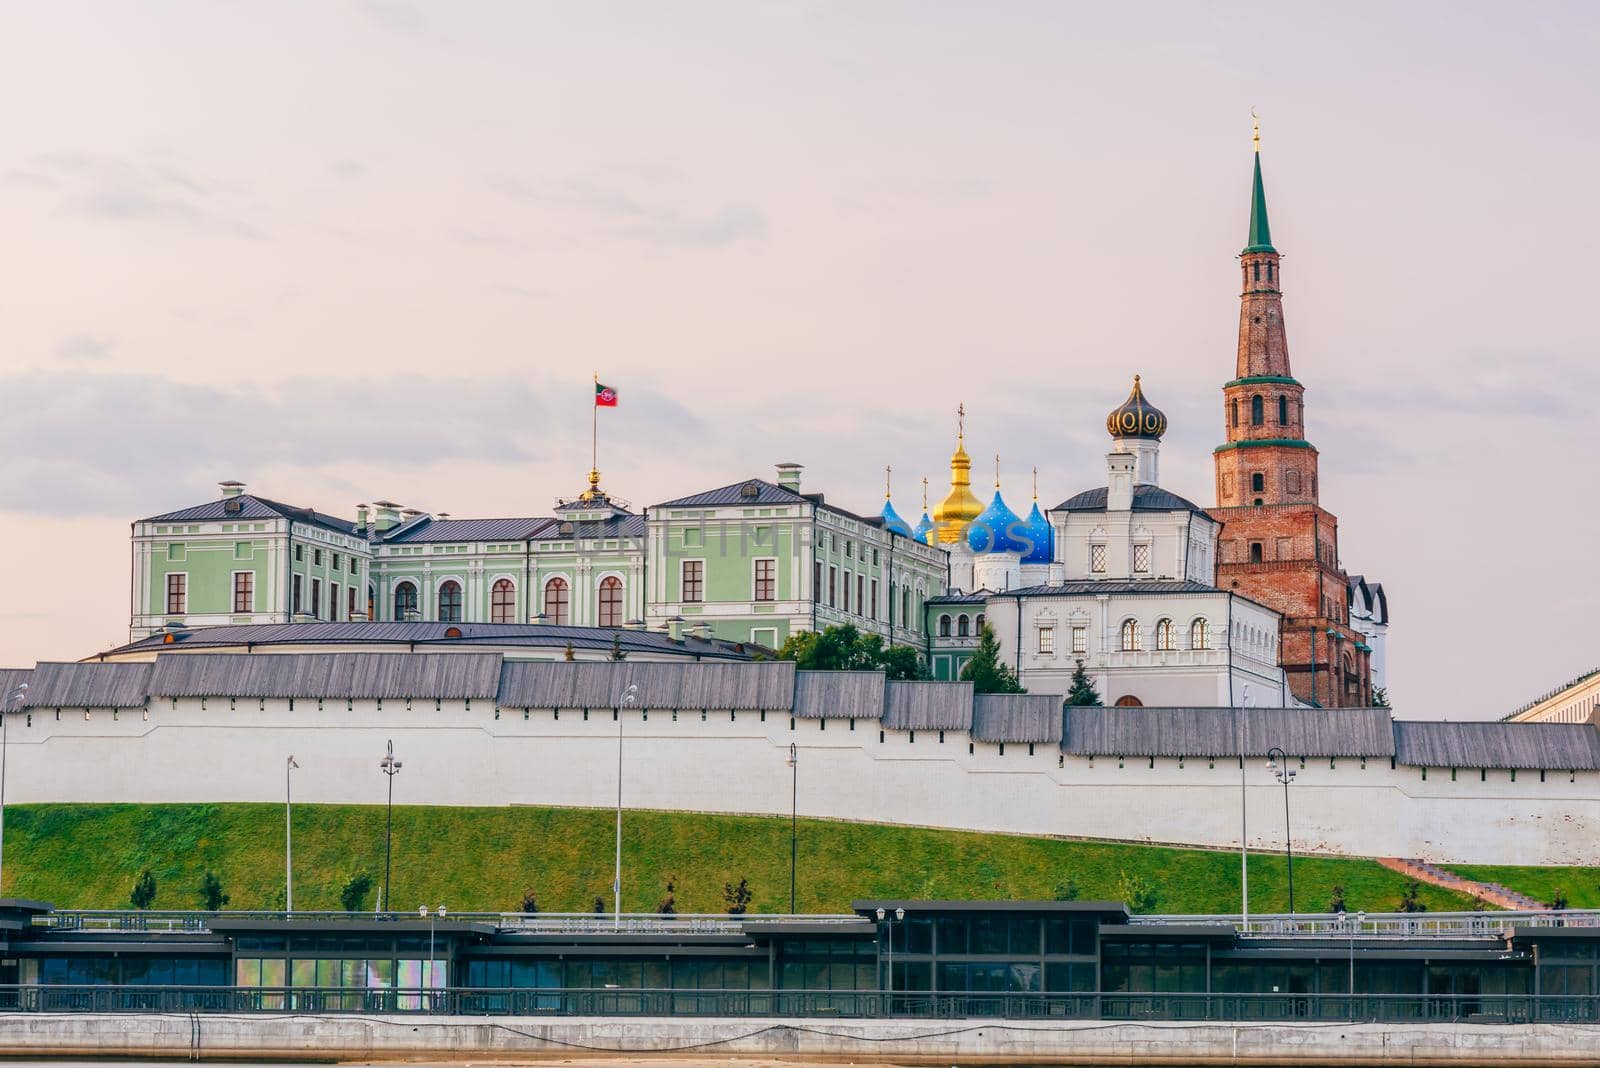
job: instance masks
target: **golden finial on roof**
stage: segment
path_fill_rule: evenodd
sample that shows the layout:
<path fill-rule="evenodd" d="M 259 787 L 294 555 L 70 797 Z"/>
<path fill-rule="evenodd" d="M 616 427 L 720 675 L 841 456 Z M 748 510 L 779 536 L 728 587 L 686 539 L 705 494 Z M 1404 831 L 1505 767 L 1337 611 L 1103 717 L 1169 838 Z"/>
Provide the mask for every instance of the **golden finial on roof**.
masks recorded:
<path fill-rule="evenodd" d="M 958 440 L 951 458 L 951 491 L 934 510 L 932 517 L 938 529 L 938 542 L 945 544 L 954 544 L 965 536 L 968 526 L 982 511 L 983 506 L 973 494 L 970 487 L 971 459 L 964 447 L 964 430 L 965 408 L 963 403 L 958 405 Z"/>
<path fill-rule="evenodd" d="M 885 499 L 888 500 L 892 498 L 891 483 L 892 467 L 886 464 L 885 471 Z"/>
<path fill-rule="evenodd" d="M 1037 488 L 1037 468 L 1036 466 L 1032 468 L 1032 498 L 1036 503 L 1038 499 Z"/>
<path fill-rule="evenodd" d="M 958 403 L 958 441 L 964 439 L 964 420 L 965 412 L 964 403 Z"/>
<path fill-rule="evenodd" d="M 996 453 L 995 456 L 995 486 L 996 490 L 1000 490 L 1000 454 Z"/>
<path fill-rule="evenodd" d="M 1261 149 L 1260 127 L 1259 119 L 1253 106 L 1250 111 L 1253 122 L 1253 145 L 1255 153 L 1259 153 Z"/>
<path fill-rule="evenodd" d="M 923 477 L 921 481 L 922 485 L 922 508 L 925 513 L 928 509 L 928 477 Z"/>

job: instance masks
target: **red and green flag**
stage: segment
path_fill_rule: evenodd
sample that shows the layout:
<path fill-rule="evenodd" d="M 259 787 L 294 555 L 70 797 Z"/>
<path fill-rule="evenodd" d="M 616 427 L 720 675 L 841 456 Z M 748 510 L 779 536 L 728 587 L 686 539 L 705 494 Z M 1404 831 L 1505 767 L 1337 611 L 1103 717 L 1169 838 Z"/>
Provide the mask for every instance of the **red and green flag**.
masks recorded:
<path fill-rule="evenodd" d="M 615 407 L 618 403 L 618 393 L 614 388 L 595 382 L 595 407 Z"/>

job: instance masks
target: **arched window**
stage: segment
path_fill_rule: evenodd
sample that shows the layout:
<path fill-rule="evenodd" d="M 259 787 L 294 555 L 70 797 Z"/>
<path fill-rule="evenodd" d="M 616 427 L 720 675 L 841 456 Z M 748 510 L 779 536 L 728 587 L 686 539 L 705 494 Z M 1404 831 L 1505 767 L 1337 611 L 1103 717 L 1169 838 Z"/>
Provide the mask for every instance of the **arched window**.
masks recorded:
<path fill-rule="evenodd" d="M 960 614 L 957 619 L 957 636 L 962 637 L 966 637 L 970 636 L 970 619 L 966 614 Z"/>
<path fill-rule="evenodd" d="M 909 627 L 914 627 L 919 630 L 921 629 L 920 621 L 914 622 L 911 616 L 911 592 L 909 587 L 902 590 L 902 626 Z M 948 632 L 944 635 L 948 637 Z"/>
<path fill-rule="evenodd" d="M 939 616 L 938 627 L 938 635 L 941 637 L 951 637 L 951 618 L 948 614 Z"/>
<path fill-rule="evenodd" d="M 394 613 L 393 617 L 395 621 L 406 621 L 411 619 L 418 609 L 418 600 L 417 587 L 412 583 L 408 581 L 399 583 L 394 587 L 393 598 Z"/>
<path fill-rule="evenodd" d="M 981 634 L 982 631 L 985 624 L 985 616 L 981 613 L 976 616 L 975 621 L 974 634 Z"/>
<path fill-rule="evenodd" d="M 1258 472 L 1252 474 L 1251 479 L 1252 492 L 1264 492 L 1264 473 Z"/>
<path fill-rule="evenodd" d="M 560 577 L 552 577 L 545 582 L 543 610 L 547 622 L 553 625 L 564 626 L 568 624 L 570 619 L 570 591 L 566 580 Z"/>
<path fill-rule="evenodd" d="M 1155 631 L 1156 649 L 1164 651 L 1176 650 L 1175 629 L 1172 620 L 1163 618 L 1157 622 Z"/>
<path fill-rule="evenodd" d="M 367 619 L 370 621 L 376 621 L 377 617 L 376 612 L 376 589 L 374 585 L 369 583 L 367 587 L 367 603 L 366 607 Z"/>
<path fill-rule="evenodd" d="M 1259 395 L 1254 395 L 1251 399 L 1251 424 L 1255 426 L 1260 426 L 1264 424 L 1264 403 L 1263 398 Z"/>
<path fill-rule="evenodd" d="M 1124 621 L 1121 628 L 1121 650 L 1126 651 L 1137 651 L 1141 649 L 1141 632 L 1137 620 L 1131 618 Z"/>
<path fill-rule="evenodd" d="M 1280 395 L 1278 399 L 1278 425 L 1288 425 L 1288 397 Z"/>
<path fill-rule="evenodd" d="M 615 576 L 608 576 L 600 582 L 598 593 L 597 625 L 603 627 L 618 627 L 622 625 L 623 582 Z"/>
<path fill-rule="evenodd" d="M 1250 563 L 1263 563 L 1263 547 L 1261 542 L 1251 542 L 1249 547 L 1250 559 Z"/>
<path fill-rule="evenodd" d="M 1119 707 L 1142 707 L 1142 702 L 1136 695 L 1122 695 L 1115 701 L 1114 706 Z"/>
<path fill-rule="evenodd" d="M 1206 619 L 1202 617 L 1192 621 L 1190 629 L 1190 641 L 1192 649 L 1203 650 L 1210 648 L 1210 630 Z"/>
<path fill-rule="evenodd" d="M 1233 398 L 1230 405 L 1231 411 L 1231 425 L 1235 427 L 1239 426 L 1239 407 L 1237 398 Z"/>
<path fill-rule="evenodd" d="M 511 580 L 503 578 L 496 581 L 491 588 L 491 623 L 516 623 L 516 600 L 515 587 Z"/>
<path fill-rule="evenodd" d="M 438 618 L 440 622 L 453 623 L 462 621 L 462 592 L 460 584 L 453 580 L 446 580 L 438 589 Z"/>

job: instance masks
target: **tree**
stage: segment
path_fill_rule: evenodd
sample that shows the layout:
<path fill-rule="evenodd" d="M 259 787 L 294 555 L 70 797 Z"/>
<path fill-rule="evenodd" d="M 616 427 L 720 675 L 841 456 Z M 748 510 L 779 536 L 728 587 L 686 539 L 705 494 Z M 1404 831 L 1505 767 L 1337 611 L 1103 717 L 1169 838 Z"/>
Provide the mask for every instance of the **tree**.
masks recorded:
<path fill-rule="evenodd" d="M 986 622 L 981 629 L 979 643 L 973 655 L 962 668 L 960 679 L 974 683 L 974 693 L 1025 693 L 1014 670 L 1000 659 L 1000 648 L 992 627 Z"/>
<path fill-rule="evenodd" d="M 530 886 L 523 891 L 519 908 L 519 912 L 523 914 L 534 914 L 540 912 L 535 889 Z"/>
<path fill-rule="evenodd" d="M 725 883 L 723 890 L 723 898 L 729 915 L 742 915 L 746 913 L 753 898 L 753 891 L 749 886 L 747 879 L 741 878 L 736 886 L 731 883 Z"/>
<path fill-rule="evenodd" d="M 1124 870 L 1119 872 L 1117 887 L 1117 894 L 1125 903 L 1130 911 L 1136 913 L 1146 913 L 1154 911 L 1159 902 L 1159 893 L 1155 887 L 1141 876 Z"/>
<path fill-rule="evenodd" d="M 1552 899 L 1549 903 L 1548 907 L 1552 910 L 1557 911 L 1566 911 L 1569 907 L 1569 901 L 1563 889 L 1558 887 L 1554 890 Z"/>
<path fill-rule="evenodd" d="M 609 657 L 612 661 L 621 661 L 625 660 L 628 654 L 621 649 L 620 642 L 620 634 L 613 634 L 612 641 L 612 646 Z"/>
<path fill-rule="evenodd" d="M 359 912 L 364 910 L 366 897 L 374 885 L 374 878 L 371 873 L 361 868 L 348 874 L 339 892 L 339 898 L 344 912 Z"/>
<path fill-rule="evenodd" d="M 777 653 L 777 659 L 794 661 L 798 670 L 884 671 L 888 678 L 897 680 L 926 678 L 926 673 L 917 650 L 910 646 L 886 645 L 883 636 L 878 634 L 862 634 L 852 623 L 827 627 L 823 632 L 801 631 L 791 634 Z"/>
<path fill-rule="evenodd" d="M 656 910 L 659 915 L 666 916 L 675 915 L 677 911 L 675 901 L 675 886 L 676 876 L 671 876 L 666 883 L 666 897 L 658 905 Z"/>
<path fill-rule="evenodd" d="M 1335 884 L 1331 889 L 1331 894 L 1327 912 L 1334 914 L 1343 913 L 1348 911 L 1345 898 L 1345 887 L 1341 884 Z"/>
<path fill-rule="evenodd" d="M 880 665 L 885 672 L 888 679 L 894 681 L 911 681 L 925 678 L 927 673 L 915 648 L 903 645 L 892 645 L 885 648 L 880 657 Z"/>
<path fill-rule="evenodd" d="M 1371 703 L 1373 707 L 1391 708 L 1387 693 L 1386 687 L 1373 687 Z"/>
<path fill-rule="evenodd" d="M 1411 878 L 1404 885 L 1401 898 L 1396 911 L 1407 913 L 1424 912 L 1428 910 L 1428 906 L 1420 900 L 1420 881 Z"/>
<path fill-rule="evenodd" d="M 570 662 L 576 660 L 574 648 L 571 642 L 569 640 L 566 644 L 564 652 L 564 660 Z"/>
<path fill-rule="evenodd" d="M 130 892 L 130 903 L 134 909 L 143 910 L 150 908 L 155 899 L 157 891 L 157 883 L 150 869 L 144 869 L 136 879 Z"/>
<path fill-rule="evenodd" d="M 230 902 L 230 896 L 224 892 L 222 883 L 218 875 L 213 871 L 208 869 L 204 873 L 197 894 L 202 908 L 206 911 L 215 912 L 220 910 Z"/>
<path fill-rule="evenodd" d="M 593 901 L 592 908 L 594 915 L 603 915 L 607 912 L 605 900 L 602 896 L 597 895 Z"/>
<path fill-rule="evenodd" d="M 1069 692 L 1064 703 L 1070 706 L 1101 706 L 1103 702 L 1087 672 L 1084 659 L 1078 659 L 1071 680 Z"/>
<path fill-rule="evenodd" d="M 1073 901 L 1078 899 L 1080 891 L 1077 882 L 1069 876 L 1064 881 L 1057 883 L 1054 889 L 1054 898 L 1058 901 Z"/>

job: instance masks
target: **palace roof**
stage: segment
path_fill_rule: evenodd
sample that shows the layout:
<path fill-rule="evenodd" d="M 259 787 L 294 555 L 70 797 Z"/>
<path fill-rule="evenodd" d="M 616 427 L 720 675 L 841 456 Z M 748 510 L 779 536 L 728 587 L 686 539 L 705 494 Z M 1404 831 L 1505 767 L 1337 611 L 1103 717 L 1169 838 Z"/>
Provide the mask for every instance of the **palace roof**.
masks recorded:
<path fill-rule="evenodd" d="M 349 535 L 355 535 L 356 528 L 353 522 L 319 512 L 314 509 L 296 507 L 251 494 L 242 494 L 147 518 L 141 522 L 186 522 L 193 521 L 285 518 Z"/>
<path fill-rule="evenodd" d="M 1203 515 L 1208 514 L 1202 507 L 1172 492 L 1155 485 L 1145 483 L 1134 486 L 1132 497 L 1132 511 L 1187 511 Z M 1104 485 L 1083 491 L 1057 505 L 1052 511 L 1064 510 L 1073 511 L 1106 511 L 1108 490 Z"/>

